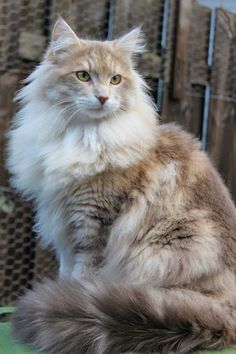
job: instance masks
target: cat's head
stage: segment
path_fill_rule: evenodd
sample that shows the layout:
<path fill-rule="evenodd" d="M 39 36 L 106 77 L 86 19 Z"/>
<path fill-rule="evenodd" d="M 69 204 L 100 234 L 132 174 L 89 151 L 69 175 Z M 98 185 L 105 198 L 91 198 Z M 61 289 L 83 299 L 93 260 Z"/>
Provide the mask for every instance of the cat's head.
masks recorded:
<path fill-rule="evenodd" d="M 96 41 L 80 39 L 63 19 L 59 18 L 53 29 L 51 42 L 42 65 L 50 64 L 50 69 L 44 82 L 43 93 L 44 99 L 48 100 L 51 105 L 56 105 L 61 106 L 69 119 L 75 118 L 84 121 L 100 120 L 107 117 L 116 115 L 121 111 L 128 111 L 135 103 L 137 87 L 137 75 L 133 67 L 133 54 L 143 51 L 144 45 L 140 28 L 135 29 L 118 39 L 111 41 Z"/>

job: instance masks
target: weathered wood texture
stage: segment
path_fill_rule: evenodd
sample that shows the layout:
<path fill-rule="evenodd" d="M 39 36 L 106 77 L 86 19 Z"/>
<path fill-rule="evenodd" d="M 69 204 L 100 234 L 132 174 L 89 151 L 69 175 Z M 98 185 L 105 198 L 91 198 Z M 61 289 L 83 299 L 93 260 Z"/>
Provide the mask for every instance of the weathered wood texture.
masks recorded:
<path fill-rule="evenodd" d="M 235 200 L 236 200 L 236 102 L 227 102 L 223 97 L 226 92 L 230 90 L 231 80 L 227 80 L 232 74 L 232 63 L 236 64 L 235 60 L 236 32 L 236 15 L 224 10 L 217 10 L 217 15 L 215 39 L 215 50 L 211 78 L 212 93 L 217 93 L 216 97 L 211 99 L 209 119 L 208 150 L 211 157 L 217 167 L 220 171 L 222 175 L 232 192 Z M 236 81 L 234 83 L 236 87 Z"/>
<path fill-rule="evenodd" d="M 174 121 L 179 123 L 196 136 L 200 138 L 201 134 L 202 118 L 204 101 L 202 95 L 195 96 L 191 95 L 194 82 L 191 82 L 191 72 L 190 57 L 191 63 L 195 60 L 192 54 L 193 51 L 192 46 L 198 46 L 198 38 L 192 39 L 193 33 L 193 28 L 196 28 L 195 8 L 196 4 L 191 1 L 187 5 L 187 10 L 184 9 L 186 1 L 176 2 L 170 2 L 169 14 L 168 39 L 165 59 L 164 92 L 163 98 L 162 117 L 162 122 L 170 122 Z M 206 63 L 207 57 L 206 48 L 203 55 Z M 196 69 L 199 61 L 194 64 Z M 190 9 L 189 5 L 190 3 L 193 5 Z M 202 42 L 202 38 L 200 38 L 200 45 Z"/>
<path fill-rule="evenodd" d="M 193 1 L 192 6 L 192 14 L 190 31 L 189 40 L 189 51 L 188 66 L 190 82 L 193 85 L 198 85 L 205 86 L 207 83 L 209 78 L 208 73 L 208 62 L 207 64 L 209 41 L 210 24 L 211 14 L 211 10 L 207 7 L 201 6 L 195 1 Z"/>
<path fill-rule="evenodd" d="M 162 17 L 164 4 L 163 0 L 146 0 L 145 2 L 141 0 L 122 0 L 116 1 L 115 10 L 115 14 L 113 26 L 113 32 L 114 36 L 121 34 L 127 31 L 127 29 L 131 29 L 138 26 L 141 26 L 144 32 L 147 43 L 147 48 L 153 53 L 158 53 L 160 48 L 158 47 L 158 43 L 160 43 L 161 32 L 162 28 Z"/>
<path fill-rule="evenodd" d="M 192 18 L 193 2 L 192 0 L 184 1 L 186 0 L 179 0 L 179 12 L 177 28 L 177 39 L 175 53 L 174 69 L 173 88 L 173 98 L 177 99 L 181 99 L 185 96 L 186 90 L 186 83 L 189 78 L 188 73 L 188 68 L 190 48 L 189 44 L 190 42 L 190 31 Z"/>
<path fill-rule="evenodd" d="M 211 10 L 198 4 L 196 0 L 169 0 L 168 17 L 167 46 L 160 46 L 163 33 L 164 0 L 42 0 L 0 0 L 0 305 L 14 303 L 16 296 L 26 287 L 30 286 L 33 280 L 38 279 L 43 275 L 55 274 L 56 263 L 49 253 L 42 252 L 32 233 L 32 206 L 25 203 L 8 188 L 8 176 L 4 167 L 5 155 L 6 134 L 16 107 L 12 99 L 23 78 L 27 76 L 41 56 L 43 48 L 50 37 L 50 31 L 58 15 L 63 16 L 81 37 L 106 38 L 109 31 L 115 37 L 138 25 L 142 25 L 147 41 L 148 52 L 142 55 L 137 66 L 147 79 L 155 96 L 158 80 L 162 80 L 164 86 L 161 122 L 177 122 L 201 139 L 204 102 L 204 90 L 207 84 L 211 87 L 211 97 L 209 111 L 209 125 L 207 149 L 211 158 L 231 190 L 234 199 L 236 202 L 236 16 L 225 10 L 217 10 L 217 16 L 214 48 L 214 60 L 211 71 L 207 64 Z M 113 13 L 114 17 L 108 29 L 109 10 L 112 2 L 115 6 Z M 227 101 L 227 97 L 235 99 L 235 102 Z"/>
<path fill-rule="evenodd" d="M 211 157 L 228 183 L 236 199 L 235 184 L 235 103 L 228 103 L 219 97 L 233 93 L 236 101 L 236 61 L 235 16 L 226 11 L 218 10 L 217 16 L 214 65 L 210 72 L 207 61 L 211 10 L 198 4 L 196 0 L 169 0 L 167 43 L 167 49 L 161 48 L 161 39 L 163 28 L 163 18 L 164 0 L 115 0 L 114 17 L 110 23 L 113 37 L 141 24 L 147 40 L 147 48 L 149 52 L 143 54 L 138 64 L 138 68 L 149 81 L 155 96 L 157 81 L 162 78 L 164 85 L 162 116 L 162 122 L 176 121 L 201 139 L 203 110 L 204 106 L 204 87 L 210 83 L 212 97 L 210 105 L 208 148 Z M 0 0 L 2 7 L 1 21 L 0 66 L 2 70 L 10 65 L 11 71 L 1 76 L 0 83 L 1 96 L 0 101 L 0 162 L 3 167 L 3 146 L 5 139 L 4 135 L 9 123 L 10 118 L 15 108 L 11 100 L 18 84 L 19 78 L 27 75 L 40 57 L 44 43 L 49 40 L 49 32 L 58 15 L 62 15 L 82 37 L 105 38 L 108 32 L 109 9 L 111 4 L 111 0 L 85 1 L 63 0 L 18 0 Z M 7 176 L 2 167 L 0 176 L 0 184 L 5 185 Z M 38 43 L 36 48 L 36 38 L 39 38 Z"/>
<path fill-rule="evenodd" d="M 56 19 L 59 15 L 66 19 L 78 34 L 80 36 L 84 38 L 94 38 L 105 39 L 107 32 L 108 21 L 109 1 L 107 0 L 90 1 L 86 2 L 84 1 L 62 0 L 52 0 L 51 22 L 51 26 L 53 25 Z"/>
<path fill-rule="evenodd" d="M 201 138 L 204 102 L 204 88 L 208 82 L 211 88 L 211 95 L 209 114 L 208 138 L 207 149 L 212 160 L 218 169 L 232 193 L 234 199 L 236 202 L 236 102 L 227 102 L 227 95 L 232 96 L 236 90 L 236 15 L 224 10 L 217 10 L 217 16 L 214 49 L 214 63 L 210 72 L 207 61 L 210 24 L 210 9 L 199 5 L 194 1 L 191 12 L 184 0 L 178 4 L 187 7 L 189 18 L 181 25 L 181 11 L 178 20 L 177 2 L 171 2 L 169 29 L 169 44 L 167 50 L 169 61 L 165 83 L 162 117 L 162 121 L 166 122 L 175 121 L 179 123 L 195 135 Z M 173 30 L 173 22 L 177 24 L 177 28 Z M 177 42 L 177 50 L 173 46 L 173 42 Z M 190 30 L 190 34 L 185 34 L 184 30 Z M 189 41 L 186 49 L 186 37 Z M 175 68 L 171 76 L 171 67 Z M 180 32 L 178 25 L 182 26 Z"/>
<path fill-rule="evenodd" d="M 129 29 L 139 26 L 141 26 L 145 34 L 148 52 L 144 53 L 139 61 L 139 68 L 145 76 L 152 80 L 162 76 L 162 71 L 160 46 L 162 27 L 163 14 L 164 4 L 164 0 L 120 0 L 115 2 L 115 9 L 114 13 L 115 15 L 113 23 L 113 37 L 125 33 Z"/>

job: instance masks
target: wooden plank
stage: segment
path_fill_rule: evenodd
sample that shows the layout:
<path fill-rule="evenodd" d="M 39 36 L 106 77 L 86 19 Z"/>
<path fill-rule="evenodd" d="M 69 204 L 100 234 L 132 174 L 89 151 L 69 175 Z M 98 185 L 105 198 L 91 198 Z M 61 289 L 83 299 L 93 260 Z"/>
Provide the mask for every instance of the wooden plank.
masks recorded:
<path fill-rule="evenodd" d="M 191 84 L 206 85 L 208 81 L 208 64 L 207 60 L 208 56 L 209 35 L 210 31 L 211 11 L 208 7 L 205 7 L 198 4 L 196 0 L 193 3 L 193 10 L 194 16 L 192 16 L 190 37 L 189 39 L 190 53 L 189 61 L 190 67 L 189 72 Z"/>
<path fill-rule="evenodd" d="M 227 117 L 223 131 L 223 142 L 220 154 L 219 162 L 218 167 L 230 190 L 232 194 L 234 200 L 236 203 L 236 164 L 235 160 L 236 156 L 236 103 L 226 102 L 225 113 Z"/>
<path fill-rule="evenodd" d="M 176 99 L 180 99 L 184 97 L 186 91 L 188 76 L 189 51 L 191 22 L 193 6 L 193 0 L 184 1 L 186 0 L 179 0 L 179 15 L 177 29 L 177 41 L 175 55 L 173 83 L 173 97 Z"/>
<path fill-rule="evenodd" d="M 212 99 L 210 109 L 209 123 L 208 146 L 208 151 L 212 160 L 224 179 L 231 192 L 235 202 L 236 202 L 236 163 L 235 159 L 236 153 L 236 103 L 217 100 Z"/>
<path fill-rule="evenodd" d="M 236 201 L 236 173 L 235 175 L 236 165 L 235 155 L 236 149 L 235 145 L 236 143 L 236 102 L 228 102 L 224 99 L 228 88 L 228 82 L 227 78 L 231 75 L 231 57 L 235 49 L 236 33 L 236 16 L 228 11 L 219 9 L 217 13 L 214 60 L 212 70 L 211 85 L 213 94 L 218 94 L 211 100 L 209 118 L 208 150 L 211 157 L 215 164 L 218 168 L 226 182 L 230 188 Z M 227 13 L 227 22 L 225 19 Z"/>
<path fill-rule="evenodd" d="M 178 6 L 177 1 L 171 1 L 168 5 L 168 17 L 167 36 L 167 40 L 164 59 L 163 72 L 164 73 L 163 78 L 165 85 L 166 90 L 168 94 L 172 91 L 173 77 L 174 55 L 175 50 L 176 34 L 176 25 L 178 18 L 177 19 L 178 10 Z"/>
<path fill-rule="evenodd" d="M 115 37 L 126 32 L 130 29 L 139 26 L 143 29 L 147 45 L 147 52 L 141 55 L 138 62 L 138 66 L 141 73 L 146 77 L 152 79 L 156 79 L 160 77 L 162 73 L 161 44 L 161 36 L 164 4 L 164 0 L 146 0 L 145 2 L 141 0 L 120 0 L 115 2 L 115 16 L 113 26 L 113 35 Z"/>
<path fill-rule="evenodd" d="M 115 17 L 113 21 L 113 37 L 117 37 L 119 35 L 125 33 L 130 27 L 131 29 L 134 24 L 130 24 L 130 13 L 132 8 L 133 2 L 133 0 L 121 0 L 115 2 L 115 9 L 114 14 L 115 12 Z"/>
<path fill-rule="evenodd" d="M 141 0 L 121 0 L 115 2 L 115 16 L 113 26 L 113 30 L 114 36 L 119 35 L 134 27 L 141 26 L 144 32 L 147 45 L 147 49 L 153 53 L 159 54 L 160 46 L 159 48 L 161 38 L 162 24 L 164 4 L 163 0 L 146 0 L 145 2 Z"/>
<path fill-rule="evenodd" d="M 211 105 L 209 124 L 209 150 L 214 161 L 218 163 L 220 154 L 220 150 L 222 146 L 223 140 L 223 130 L 225 123 L 225 119 L 228 119 L 225 115 L 225 102 L 222 98 L 226 89 L 227 81 L 227 73 L 230 69 L 229 66 L 231 49 L 234 43 L 235 38 L 231 36 L 231 32 L 230 34 L 225 27 L 226 25 L 225 21 L 223 20 L 225 11 L 218 9 L 217 12 L 217 16 L 215 38 L 214 59 L 211 76 L 211 92 L 215 93 L 217 92 L 219 96 L 219 99 L 212 100 Z M 228 15 L 232 22 L 234 20 L 235 16 L 228 11 Z"/>
<path fill-rule="evenodd" d="M 182 126 L 188 131 L 200 138 L 201 136 L 201 130 L 204 100 L 203 95 L 199 95 L 199 97 L 191 97 L 191 92 L 186 90 L 186 87 L 183 86 L 183 95 L 180 100 L 174 99 L 172 94 L 173 90 L 173 73 L 172 69 L 175 63 L 174 61 L 175 47 L 174 42 L 177 40 L 175 32 L 175 24 L 178 23 L 178 3 L 175 1 L 170 2 L 169 13 L 168 36 L 167 46 L 165 58 L 164 77 L 164 91 L 163 95 L 162 118 L 162 122 L 166 123 L 175 121 Z M 186 74 L 190 74 L 187 71 Z M 203 88 L 199 89 L 203 91 Z"/>
<path fill-rule="evenodd" d="M 164 89 L 165 90 L 164 95 L 162 117 L 162 122 L 164 123 L 175 122 L 179 124 L 183 127 L 189 132 L 200 139 L 201 138 L 202 120 L 203 111 L 204 103 L 204 98 L 200 96 L 198 97 L 190 96 L 185 96 L 184 99 L 178 100 L 173 100 L 168 93 L 169 89 L 166 83 Z"/>
<path fill-rule="evenodd" d="M 108 6 L 108 0 L 98 0 L 100 1 L 87 0 L 85 5 L 84 1 L 60 0 L 52 0 L 51 23 L 52 27 L 58 15 L 61 15 L 69 24 L 77 34 L 83 38 L 90 38 L 105 39 L 107 31 L 107 24 L 109 7 Z"/>
<path fill-rule="evenodd" d="M 211 75 L 211 90 L 214 95 L 224 96 L 228 96 L 230 89 L 232 89 L 231 84 L 235 84 L 235 80 L 233 83 L 233 79 L 236 79 L 235 64 L 236 66 L 236 45 L 235 47 L 236 35 L 235 33 L 236 29 L 236 15 L 226 10 L 222 9 L 217 9 L 216 30 L 213 69 Z"/>
<path fill-rule="evenodd" d="M 70 8 L 70 17 L 75 29 L 79 36 L 87 38 L 106 39 L 108 22 L 108 13 L 109 9 L 107 0 L 101 0 L 95 1 L 91 0 L 87 0 L 85 5 L 84 1 L 74 1 Z"/>

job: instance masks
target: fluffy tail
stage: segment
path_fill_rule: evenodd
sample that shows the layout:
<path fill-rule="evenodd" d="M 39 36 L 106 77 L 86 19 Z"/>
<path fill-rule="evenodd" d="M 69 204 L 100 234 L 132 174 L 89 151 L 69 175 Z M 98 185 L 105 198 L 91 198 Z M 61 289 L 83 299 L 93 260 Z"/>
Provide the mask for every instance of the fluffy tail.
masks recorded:
<path fill-rule="evenodd" d="M 156 352 L 165 353 L 173 352 L 178 353 L 188 353 L 193 350 L 207 348 L 222 348 L 236 343 L 236 325 L 227 309 L 223 309 L 216 301 L 194 291 L 179 289 L 146 289 L 142 287 L 132 287 L 127 285 L 98 283 L 58 282 L 47 281 L 44 285 L 38 285 L 34 291 L 30 291 L 20 301 L 16 312 L 13 318 L 13 331 L 18 339 L 35 347 L 40 350 L 58 354 L 82 354 L 86 353 L 101 354 L 116 354 L 131 351 L 146 353 Z"/>

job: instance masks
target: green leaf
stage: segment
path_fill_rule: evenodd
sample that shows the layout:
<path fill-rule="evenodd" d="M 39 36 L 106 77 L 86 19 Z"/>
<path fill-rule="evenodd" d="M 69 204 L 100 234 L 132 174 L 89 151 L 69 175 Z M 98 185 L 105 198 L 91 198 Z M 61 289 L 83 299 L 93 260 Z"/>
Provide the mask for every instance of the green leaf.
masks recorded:
<path fill-rule="evenodd" d="M 12 214 L 13 211 L 15 207 L 14 203 L 10 200 L 8 200 L 6 196 L 0 191 L 0 209 L 4 212 L 8 214 Z"/>

